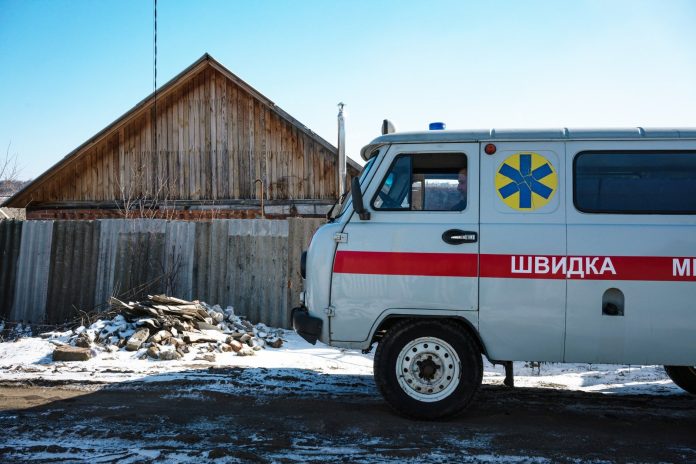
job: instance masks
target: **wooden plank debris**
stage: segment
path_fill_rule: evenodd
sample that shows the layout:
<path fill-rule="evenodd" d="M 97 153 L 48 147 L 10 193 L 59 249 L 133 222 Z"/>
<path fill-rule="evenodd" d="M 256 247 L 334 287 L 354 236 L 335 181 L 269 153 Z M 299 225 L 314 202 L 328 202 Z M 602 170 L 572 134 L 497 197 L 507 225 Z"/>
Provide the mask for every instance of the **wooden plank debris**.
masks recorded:
<path fill-rule="evenodd" d="M 273 329 L 261 323 L 254 325 L 244 318 L 235 315 L 232 306 L 224 310 L 218 306 L 211 307 L 199 301 L 189 301 L 162 295 L 155 295 L 139 302 L 125 302 L 113 297 L 109 300 L 114 318 L 108 321 L 99 320 L 89 328 L 81 327 L 69 332 L 69 342 L 54 343 L 62 349 L 53 358 L 57 360 L 69 360 L 88 359 L 97 344 L 107 351 L 115 351 L 122 348 L 128 351 L 135 351 L 140 359 L 148 357 L 162 360 L 178 360 L 191 350 L 205 355 L 200 359 L 208 360 L 210 352 L 234 352 L 241 356 L 250 355 L 266 346 L 277 348 L 282 346 L 282 329 Z"/>

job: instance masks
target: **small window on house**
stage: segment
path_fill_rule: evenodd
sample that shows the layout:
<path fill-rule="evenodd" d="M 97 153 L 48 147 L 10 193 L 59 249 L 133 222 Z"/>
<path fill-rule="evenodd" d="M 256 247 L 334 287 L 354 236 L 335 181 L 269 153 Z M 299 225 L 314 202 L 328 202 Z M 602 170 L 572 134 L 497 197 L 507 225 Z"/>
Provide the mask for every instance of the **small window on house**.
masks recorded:
<path fill-rule="evenodd" d="M 439 153 L 435 154 L 410 154 L 397 157 L 383 181 L 378 192 L 371 203 L 376 210 L 441 211 L 461 211 L 466 208 L 468 183 L 467 174 L 467 162 L 466 155 L 459 153 Z"/>
<path fill-rule="evenodd" d="M 696 152 L 648 152 L 644 151 L 622 152 L 586 152 L 578 154 L 575 159 L 574 170 L 574 202 L 579 211 L 591 213 L 642 214 L 687 214 L 696 212 Z"/>

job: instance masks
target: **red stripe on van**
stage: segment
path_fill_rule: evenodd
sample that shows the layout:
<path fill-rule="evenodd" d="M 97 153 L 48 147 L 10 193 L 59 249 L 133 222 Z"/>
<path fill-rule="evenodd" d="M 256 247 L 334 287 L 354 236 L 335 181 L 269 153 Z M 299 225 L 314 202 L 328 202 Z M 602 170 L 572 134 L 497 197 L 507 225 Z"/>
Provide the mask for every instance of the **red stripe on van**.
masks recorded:
<path fill-rule="evenodd" d="M 333 272 L 337 273 L 424 276 L 477 277 L 477 258 L 480 263 L 480 278 L 602 280 L 663 281 L 696 281 L 696 259 L 692 257 L 590 256 L 511 255 L 493 254 L 423 253 L 393 252 L 339 251 L 336 255 Z"/>
<path fill-rule="evenodd" d="M 480 277 L 491 278 L 518 278 L 529 279 L 533 278 L 540 279 L 565 279 L 567 274 L 553 273 L 516 273 L 512 272 L 512 262 L 513 256 L 518 262 L 521 257 L 526 262 L 526 258 L 533 257 L 528 255 L 520 255 L 486 254 L 480 254 Z M 564 258 L 560 256 L 543 256 L 550 260 Z M 532 269 L 535 264 L 532 262 Z"/>
<path fill-rule="evenodd" d="M 696 262 L 692 257 L 655 257 L 633 256 L 576 256 L 514 255 L 481 254 L 480 259 L 480 276 L 484 278 L 554 279 L 587 280 L 624 280 L 647 281 L 696 281 L 694 266 Z M 565 267 L 557 266 L 561 260 L 565 260 Z"/>
<path fill-rule="evenodd" d="M 478 276 L 477 267 L 478 254 L 432 253 L 388 252 L 345 251 L 337 251 L 333 271 L 337 273 L 370 274 L 393 275 L 467 277 L 474 277 Z"/>

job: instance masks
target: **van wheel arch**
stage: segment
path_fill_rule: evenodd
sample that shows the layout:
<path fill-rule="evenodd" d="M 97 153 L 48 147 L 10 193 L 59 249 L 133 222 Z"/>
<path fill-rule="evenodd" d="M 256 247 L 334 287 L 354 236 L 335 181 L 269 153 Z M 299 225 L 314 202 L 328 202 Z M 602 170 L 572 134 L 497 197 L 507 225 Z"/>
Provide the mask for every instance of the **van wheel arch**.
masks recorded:
<path fill-rule="evenodd" d="M 696 366 L 664 366 L 665 371 L 673 382 L 678 386 L 687 392 L 692 394 L 696 394 Z"/>
<path fill-rule="evenodd" d="M 370 347 L 381 340 L 388 331 L 401 322 L 405 321 L 434 320 L 453 323 L 461 327 L 462 330 L 466 331 L 476 344 L 482 354 L 488 358 L 488 353 L 478 331 L 469 320 L 462 317 L 440 316 L 422 315 L 424 316 L 404 315 L 393 314 L 386 317 L 379 325 L 375 331 L 370 342 Z"/>

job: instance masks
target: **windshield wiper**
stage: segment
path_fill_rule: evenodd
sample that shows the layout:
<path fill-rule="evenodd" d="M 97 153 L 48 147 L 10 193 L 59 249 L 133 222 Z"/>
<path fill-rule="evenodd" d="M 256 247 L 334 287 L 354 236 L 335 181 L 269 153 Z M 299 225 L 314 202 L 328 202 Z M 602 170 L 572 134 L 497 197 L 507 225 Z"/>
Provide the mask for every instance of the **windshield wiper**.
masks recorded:
<path fill-rule="evenodd" d="M 335 218 L 332 218 L 331 215 L 338 204 L 342 204 L 346 197 L 349 192 L 350 191 L 345 191 L 336 201 L 332 206 L 328 212 L 326 214 L 326 218 L 330 224 L 331 223 L 334 222 Z"/>

